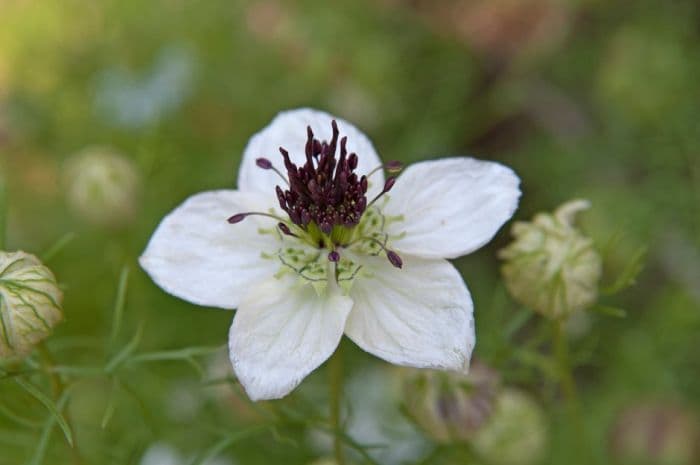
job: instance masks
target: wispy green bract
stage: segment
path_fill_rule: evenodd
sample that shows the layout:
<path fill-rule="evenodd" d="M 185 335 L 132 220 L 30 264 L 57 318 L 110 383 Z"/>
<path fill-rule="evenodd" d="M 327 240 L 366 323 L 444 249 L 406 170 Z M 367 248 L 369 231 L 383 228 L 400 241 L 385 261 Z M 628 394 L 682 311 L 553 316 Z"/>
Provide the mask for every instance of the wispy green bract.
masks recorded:
<path fill-rule="evenodd" d="M 15 380 L 18 385 L 33 397 L 43 404 L 49 411 L 62 430 L 67 441 L 72 448 L 73 445 L 73 435 L 68 423 L 61 412 L 63 407 L 57 404 L 45 394 L 35 386 L 29 382 L 21 378 L 16 378 Z"/>

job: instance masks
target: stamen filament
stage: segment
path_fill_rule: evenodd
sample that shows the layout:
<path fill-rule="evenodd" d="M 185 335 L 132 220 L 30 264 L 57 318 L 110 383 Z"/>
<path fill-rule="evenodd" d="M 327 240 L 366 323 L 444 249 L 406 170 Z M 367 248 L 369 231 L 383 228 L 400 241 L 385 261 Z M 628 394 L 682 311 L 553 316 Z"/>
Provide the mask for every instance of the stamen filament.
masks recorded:
<path fill-rule="evenodd" d="M 235 224 L 240 222 L 244 220 L 248 216 L 256 215 L 259 216 L 264 216 L 272 218 L 277 220 L 280 222 L 284 222 L 284 219 L 276 215 L 268 213 L 260 212 L 246 212 L 242 213 L 238 213 L 228 218 L 227 221 L 231 224 Z"/>
<path fill-rule="evenodd" d="M 289 182 L 282 172 L 275 167 L 269 159 L 263 157 L 256 159 L 256 164 L 259 168 L 267 170 L 273 170 L 289 187 Z"/>
<path fill-rule="evenodd" d="M 391 177 L 386 180 L 383 190 L 367 205 L 367 208 L 371 207 L 379 198 L 392 189 L 396 181 L 396 177 Z"/>
<path fill-rule="evenodd" d="M 368 178 L 381 169 L 385 169 L 388 173 L 393 174 L 397 174 L 404 168 L 401 162 L 394 160 L 395 161 L 390 161 L 382 165 L 377 166 L 366 175 Z"/>
<path fill-rule="evenodd" d="M 347 245 L 349 246 L 355 243 L 363 240 L 367 240 L 375 243 L 386 253 L 387 257 L 391 264 L 397 268 L 402 268 L 403 263 L 401 257 L 395 252 L 387 248 L 382 242 L 375 238 L 367 236 L 361 236 Z"/>

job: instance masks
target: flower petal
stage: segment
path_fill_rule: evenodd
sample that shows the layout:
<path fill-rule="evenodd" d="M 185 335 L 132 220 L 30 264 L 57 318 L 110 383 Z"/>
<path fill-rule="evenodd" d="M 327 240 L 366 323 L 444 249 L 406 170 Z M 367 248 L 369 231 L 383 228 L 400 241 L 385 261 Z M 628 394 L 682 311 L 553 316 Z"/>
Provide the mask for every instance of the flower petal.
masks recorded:
<path fill-rule="evenodd" d="M 467 158 L 448 158 L 414 164 L 408 167 L 396 182 L 384 211 L 387 215 L 403 215 L 405 220 L 391 223 L 388 229 L 390 235 L 395 236 L 405 232 L 399 239 L 394 241 L 392 247 L 403 253 L 429 258 L 455 258 L 473 251 L 487 243 L 516 210 L 520 194 L 518 177 L 511 169 L 498 163 Z"/>
<path fill-rule="evenodd" d="M 275 273 L 280 266 L 277 261 L 262 259 L 261 252 L 274 252 L 277 246 L 272 235 L 258 233 L 260 226 L 274 226 L 274 219 L 252 216 L 237 224 L 229 224 L 226 219 L 236 213 L 264 210 L 269 201 L 259 194 L 227 190 L 220 190 L 200 193 L 191 197 L 162 220 L 140 259 L 140 264 L 158 285 L 171 294 L 196 304 L 231 309 L 236 308 L 251 285 L 261 281 Z"/>
<path fill-rule="evenodd" d="M 459 272 L 447 261 L 406 257 L 402 269 L 395 268 L 386 260 L 379 258 L 365 258 L 366 267 L 372 271 L 372 277 L 359 276 L 353 286 L 350 295 L 355 303 L 347 323 L 345 334 L 364 350 L 395 364 L 416 367 L 428 367 L 458 370 L 467 368 L 475 341 L 472 300 Z"/>
<path fill-rule="evenodd" d="M 291 275 L 278 279 L 272 278 L 257 287 L 247 296 L 234 317 L 230 332 L 229 345 L 232 367 L 251 400 L 276 399 L 286 395 L 333 353 L 340 341 L 348 314 L 352 306 L 352 299 L 338 294 L 337 289 L 324 296 L 319 296 L 310 284 L 300 284 Z"/>
<path fill-rule="evenodd" d="M 330 140 L 332 134 L 331 127 L 332 119 L 336 120 L 341 137 L 347 136 L 347 148 L 349 153 L 355 152 L 358 156 L 358 167 L 356 171 L 360 176 L 368 173 L 382 163 L 369 139 L 351 123 L 321 111 L 304 108 L 279 113 L 270 124 L 252 137 L 244 151 L 242 162 L 239 169 L 238 188 L 242 191 L 255 191 L 274 195 L 275 186 L 279 185 L 283 187 L 284 183 L 274 171 L 261 169 L 256 164 L 256 159 L 263 157 L 268 158 L 280 171 L 286 171 L 278 148 L 283 147 L 289 152 L 292 162 L 298 165 L 305 163 L 305 146 L 307 138 L 307 126 L 310 126 L 319 140 Z M 371 198 L 379 192 L 385 183 L 382 170 L 372 175 L 368 197 Z"/>

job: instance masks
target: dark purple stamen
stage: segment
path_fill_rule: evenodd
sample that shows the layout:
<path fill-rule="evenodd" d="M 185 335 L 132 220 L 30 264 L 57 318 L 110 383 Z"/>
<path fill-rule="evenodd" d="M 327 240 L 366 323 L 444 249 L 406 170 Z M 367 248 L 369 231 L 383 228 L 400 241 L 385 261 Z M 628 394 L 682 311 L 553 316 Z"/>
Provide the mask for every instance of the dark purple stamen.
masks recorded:
<path fill-rule="evenodd" d="M 256 160 L 256 165 L 261 168 L 267 170 L 271 169 L 273 165 L 272 166 L 272 162 L 269 159 L 265 158 L 259 158 L 257 159 Z"/>
<path fill-rule="evenodd" d="M 387 251 L 387 257 L 389 261 L 394 267 L 401 269 L 403 264 L 402 260 L 398 254 L 393 251 Z"/>
<path fill-rule="evenodd" d="M 255 215 L 259 216 L 263 216 L 271 218 L 278 220 L 284 220 L 276 215 L 270 213 L 260 212 L 245 212 L 243 213 L 239 213 L 232 216 L 227 219 L 228 223 L 234 224 L 238 223 L 244 220 L 248 216 Z"/>
<path fill-rule="evenodd" d="M 340 259 L 340 255 L 335 249 L 328 254 L 328 260 L 332 262 L 338 262 Z"/>
<path fill-rule="evenodd" d="M 279 149 L 288 173 L 289 187 L 286 191 L 277 185 L 277 196 L 281 207 L 289 216 L 292 222 L 305 229 L 312 222 L 320 228 L 323 233 L 330 234 L 334 226 L 352 227 L 357 225 L 367 205 L 366 193 L 367 187 L 367 179 L 354 173 L 358 163 L 358 156 L 353 153 L 348 154 L 346 146 L 348 140 L 344 137 L 339 140 L 339 131 L 336 122 L 332 120 L 332 136 L 329 142 L 316 139 L 311 128 L 307 126 L 307 141 L 305 145 L 305 163 L 298 166 L 291 161 L 289 154 L 283 147 Z"/>
<path fill-rule="evenodd" d="M 379 198 L 391 190 L 395 184 L 396 180 L 396 177 L 389 177 L 385 182 L 385 184 L 383 190 L 370 202 L 368 206 L 370 206 L 374 204 Z"/>
<path fill-rule="evenodd" d="M 389 177 L 386 181 L 383 189 L 382 194 L 389 192 L 393 187 L 394 186 L 396 181 L 396 177 Z"/>
<path fill-rule="evenodd" d="M 278 227 L 282 232 L 283 234 L 294 237 L 298 237 L 297 235 L 293 233 L 285 223 L 281 222 L 278 223 Z"/>
<path fill-rule="evenodd" d="M 248 214 L 246 213 L 239 213 L 229 217 L 227 221 L 232 224 L 238 223 L 244 220 Z"/>

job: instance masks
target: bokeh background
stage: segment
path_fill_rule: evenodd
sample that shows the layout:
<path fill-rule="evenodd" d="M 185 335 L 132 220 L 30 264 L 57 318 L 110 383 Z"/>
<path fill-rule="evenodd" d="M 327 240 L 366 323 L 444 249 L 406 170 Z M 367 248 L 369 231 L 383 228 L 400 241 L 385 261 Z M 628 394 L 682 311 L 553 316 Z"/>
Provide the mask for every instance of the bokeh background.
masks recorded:
<path fill-rule="evenodd" d="M 137 266 L 137 258 L 160 219 L 186 197 L 202 190 L 234 187 L 240 155 L 249 137 L 281 110 L 311 105 L 350 120 L 367 133 L 384 159 L 410 162 L 451 155 L 471 155 L 507 163 L 521 175 L 524 195 L 516 219 L 525 219 L 575 197 L 590 199 L 593 207 L 581 216 L 581 229 L 593 238 L 605 260 L 603 286 L 611 284 L 641 255 L 644 266 L 635 285 L 601 301 L 620 312 L 589 312 L 570 330 L 588 454 L 575 454 L 580 435 L 547 375 L 547 363 L 526 349 L 542 324 L 509 298 L 501 279 L 496 251 L 510 241 L 507 226 L 487 248 L 457 261 L 475 300 L 479 358 L 499 371 L 504 381 L 529 392 L 545 412 L 549 440 L 541 464 L 627 463 L 614 453 L 614 428 L 625 408 L 654 405 L 650 429 L 638 434 L 642 450 L 663 451 L 667 441 L 688 442 L 689 427 L 669 428 L 677 412 L 692 416 L 700 410 L 700 8 L 695 1 L 508 0 L 256 1 L 124 0 L 0 0 L 0 168 L 8 199 L 6 250 L 22 249 L 42 257 L 64 286 L 66 319 L 47 344 L 66 375 L 81 379 L 69 405 L 83 464 L 184 464 L 208 454 L 216 464 L 304 464 L 328 453 L 328 437 L 304 422 L 326 415 L 326 371 L 318 369 L 292 397 L 271 406 L 249 405 L 229 376 L 225 356 L 204 349 L 169 359 L 126 363 L 116 371 L 99 371 L 117 356 L 222 346 L 233 313 L 199 308 L 164 294 Z M 484 463 L 464 445 L 437 446 L 401 413 L 395 369 L 345 342 L 349 432 L 380 464 Z M 46 423 L 47 409 L 9 380 L 0 378 L 0 465 L 74 463 L 60 429 Z M 77 191 L 76 155 L 92 152 L 117 153 L 129 162 L 116 179 Z M 275 428 L 252 429 L 272 409 L 300 419 Z M 648 463 L 699 463 L 684 458 L 665 461 L 650 453 Z"/>

